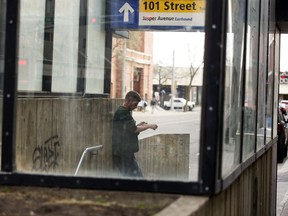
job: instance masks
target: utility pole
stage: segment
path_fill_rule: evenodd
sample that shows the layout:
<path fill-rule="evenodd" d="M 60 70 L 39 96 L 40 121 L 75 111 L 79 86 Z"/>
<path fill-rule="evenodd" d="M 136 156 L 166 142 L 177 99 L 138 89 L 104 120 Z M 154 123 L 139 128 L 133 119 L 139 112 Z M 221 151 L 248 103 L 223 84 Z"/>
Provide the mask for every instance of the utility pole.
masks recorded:
<path fill-rule="evenodd" d="M 175 76 L 174 78 L 175 74 L 175 68 L 174 64 L 175 58 L 175 50 L 173 50 L 173 59 L 172 63 L 173 61 L 172 69 L 172 73 L 171 88 L 171 109 L 173 112 L 174 108 L 173 100 L 174 98 L 174 82 Z"/>
<path fill-rule="evenodd" d="M 125 87 L 126 83 L 126 39 L 124 39 L 123 50 L 123 55 L 122 70 L 122 98 L 125 98 L 125 89 L 126 85 Z"/>

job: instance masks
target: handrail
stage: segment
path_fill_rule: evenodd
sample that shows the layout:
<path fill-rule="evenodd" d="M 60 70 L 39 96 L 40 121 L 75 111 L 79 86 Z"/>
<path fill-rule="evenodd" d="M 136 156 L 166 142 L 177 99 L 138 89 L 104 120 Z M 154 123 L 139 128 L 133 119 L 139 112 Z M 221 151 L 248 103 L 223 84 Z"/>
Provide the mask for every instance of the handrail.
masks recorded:
<path fill-rule="evenodd" d="M 103 145 L 98 145 L 94 146 L 88 147 L 84 150 L 83 150 L 82 154 L 77 166 L 76 170 L 74 174 L 74 176 L 76 176 L 78 172 L 84 157 L 86 153 L 94 150 L 98 151 L 99 150 L 103 148 Z"/>

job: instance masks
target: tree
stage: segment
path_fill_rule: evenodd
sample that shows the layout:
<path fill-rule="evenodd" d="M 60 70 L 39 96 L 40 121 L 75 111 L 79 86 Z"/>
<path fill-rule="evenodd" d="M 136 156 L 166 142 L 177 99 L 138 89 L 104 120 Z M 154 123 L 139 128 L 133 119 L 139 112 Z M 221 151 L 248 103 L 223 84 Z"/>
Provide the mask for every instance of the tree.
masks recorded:
<path fill-rule="evenodd" d="M 197 68 L 194 68 L 193 64 L 191 62 L 189 70 L 190 74 L 189 73 L 190 77 L 189 75 L 190 78 L 189 83 L 187 87 L 187 91 L 185 91 L 185 96 L 186 102 L 185 106 L 183 110 L 184 110 L 184 112 L 188 110 L 188 108 L 187 104 L 190 98 L 191 90 L 192 86 L 192 82 L 197 72 L 200 68 L 203 63 L 202 61 L 201 64 L 199 64 Z"/>
<path fill-rule="evenodd" d="M 158 85 L 158 90 L 160 90 L 162 86 L 162 85 L 166 84 L 168 80 L 171 80 L 171 72 L 172 68 L 170 67 L 164 67 L 160 65 L 161 63 L 161 62 L 155 65 L 154 66 L 154 75 L 156 76 L 154 76 L 157 81 Z"/>
<path fill-rule="evenodd" d="M 190 97 L 192 85 L 193 80 L 196 74 L 202 65 L 203 65 L 204 61 L 203 59 L 200 64 L 198 66 L 194 67 L 193 62 L 194 63 L 196 59 L 196 55 L 201 55 L 201 52 L 199 51 L 197 51 L 193 53 L 193 59 L 191 59 L 191 55 L 190 55 L 189 56 L 191 64 L 190 62 L 190 64 L 188 78 L 189 76 L 189 83 L 185 92 L 185 95 L 186 103 L 183 110 L 184 112 L 188 111 L 188 105 L 187 107 L 188 101 L 189 101 L 191 97 Z M 188 48 L 189 54 L 190 54 L 192 53 L 190 49 L 190 47 L 188 44 Z M 194 50 L 197 50 L 196 46 L 195 48 L 194 46 Z M 203 51 L 203 53 L 202 56 L 204 53 Z"/>
<path fill-rule="evenodd" d="M 164 96 L 161 92 L 162 86 L 166 84 L 167 84 L 168 81 L 172 79 L 171 77 L 171 73 L 172 69 L 173 68 L 164 66 L 166 67 L 161 66 L 162 62 L 160 62 L 155 65 L 154 66 L 154 79 L 156 79 L 158 84 L 157 89 L 160 95 L 160 106 L 163 106 L 164 100 Z"/>

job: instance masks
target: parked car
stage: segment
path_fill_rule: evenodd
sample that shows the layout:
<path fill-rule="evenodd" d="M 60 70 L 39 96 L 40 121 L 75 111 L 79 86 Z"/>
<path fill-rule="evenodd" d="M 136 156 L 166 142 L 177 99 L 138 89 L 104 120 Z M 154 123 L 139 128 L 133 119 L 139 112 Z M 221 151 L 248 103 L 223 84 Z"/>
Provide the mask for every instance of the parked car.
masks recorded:
<path fill-rule="evenodd" d="M 187 100 L 183 98 L 174 98 L 173 101 L 173 108 L 176 109 L 183 109 L 186 104 L 186 102 Z M 171 99 L 168 101 L 164 101 L 164 109 L 167 110 L 171 109 Z M 188 110 L 191 111 L 192 111 L 195 106 L 195 102 L 189 101 L 188 100 L 187 107 L 188 105 Z"/>
<path fill-rule="evenodd" d="M 288 100 L 281 100 L 279 104 L 280 109 L 281 107 L 285 107 L 287 110 L 288 106 Z"/>
<path fill-rule="evenodd" d="M 287 142 L 288 136 L 287 138 L 288 131 L 285 115 L 287 115 L 286 108 L 282 107 L 278 109 L 278 113 L 277 132 L 278 139 L 277 144 L 277 161 L 278 163 L 282 163 L 287 156 Z"/>

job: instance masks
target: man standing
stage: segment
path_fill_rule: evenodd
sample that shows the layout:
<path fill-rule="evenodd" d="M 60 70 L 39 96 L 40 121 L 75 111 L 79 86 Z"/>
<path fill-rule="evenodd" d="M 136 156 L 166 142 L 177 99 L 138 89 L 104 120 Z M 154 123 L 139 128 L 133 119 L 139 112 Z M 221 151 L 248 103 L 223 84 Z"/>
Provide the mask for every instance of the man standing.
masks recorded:
<path fill-rule="evenodd" d="M 130 91 L 126 94 L 124 104 L 117 109 L 114 115 L 113 121 L 112 142 L 112 151 L 113 167 L 119 170 L 123 176 L 136 177 L 143 177 L 143 175 L 134 154 L 139 151 L 138 136 L 139 133 L 148 129 L 156 130 L 158 126 L 155 124 L 147 124 L 146 122 L 142 122 L 136 125 L 134 118 L 132 116 L 132 112 L 137 106 L 141 99 L 140 95 L 135 91 Z"/>
<path fill-rule="evenodd" d="M 154 95 L 150 103 L 151 107 L 151 112 L 153 115 L 157 102 L 156 97 L 155 99 Z"/>

